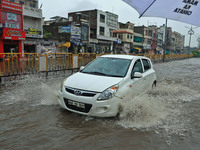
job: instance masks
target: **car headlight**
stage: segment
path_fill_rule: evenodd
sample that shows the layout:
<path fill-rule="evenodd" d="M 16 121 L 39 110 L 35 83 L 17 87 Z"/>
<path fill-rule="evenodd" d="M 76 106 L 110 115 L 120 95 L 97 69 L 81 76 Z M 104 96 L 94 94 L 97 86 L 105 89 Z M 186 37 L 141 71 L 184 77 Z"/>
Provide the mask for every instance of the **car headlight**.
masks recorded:
<path fill-rule="evenodd" d="M 101 94 L 98 98 L 97 100 L 100 100 L 98 101 L 103 100 L 107 100 L 113 97 L 116 93 L 118 89 L 118 85 L 115 85 L 107 89 L 102 93 Z"/>
<path fill-rule="evenodd" d="M 64 79 L 64 80 L 61 84 L 60 89 L 61 93 L 63 88 L 64 83 L 67 79 L 68 78 Z"/>

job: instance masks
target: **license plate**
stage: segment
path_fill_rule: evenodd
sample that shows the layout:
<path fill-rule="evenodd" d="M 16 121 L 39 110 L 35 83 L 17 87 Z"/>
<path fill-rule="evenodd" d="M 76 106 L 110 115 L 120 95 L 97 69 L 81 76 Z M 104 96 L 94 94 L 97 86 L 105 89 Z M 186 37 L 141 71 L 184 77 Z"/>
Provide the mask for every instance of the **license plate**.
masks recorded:
<path fill-rule="evenodd" d="M 85 104 L 77 102 L 70 100 L 68 100 L 68 104 L 74 106 L 75 106 L 79 108 L 85 109 Z"/>

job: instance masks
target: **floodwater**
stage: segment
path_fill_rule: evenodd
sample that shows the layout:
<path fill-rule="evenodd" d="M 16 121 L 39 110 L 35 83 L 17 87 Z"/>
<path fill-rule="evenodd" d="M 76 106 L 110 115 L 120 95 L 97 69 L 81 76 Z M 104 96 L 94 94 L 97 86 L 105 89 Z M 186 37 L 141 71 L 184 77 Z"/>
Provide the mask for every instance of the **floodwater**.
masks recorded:
<path fill-rule="evenodd" d="M 133 99 L 127 98 L 122 101 L 123 110 L 119 116 L 114 118 L 99 118 L 83 116 L 69 112 L 60 108 L 57 102 L 57 92 L 63 79 L 67 76 L 62 73 L 58 73 L 46 79 L 38 76 L 25 76 L 16 82 L 10 82 L 6 81 L 3 86 L 0 86 L 0 149 L 21 150 L 98 150 L 106 149 L 111 150 L 115 149 L 120 150 L 199 150 L 200 144 L 200 66 L 200 59 L 196 58 L 180 60 L 165 63 L 153 64 L 157 72 L 158 81 L 156 89 Z"/>

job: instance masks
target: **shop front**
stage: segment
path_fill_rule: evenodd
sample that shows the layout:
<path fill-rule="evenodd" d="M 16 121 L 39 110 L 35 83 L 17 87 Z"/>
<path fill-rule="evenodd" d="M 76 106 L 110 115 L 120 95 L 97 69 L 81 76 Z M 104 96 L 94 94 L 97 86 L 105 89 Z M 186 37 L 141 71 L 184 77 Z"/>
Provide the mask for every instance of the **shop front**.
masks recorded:
<path fill-rule="evenodd" d="M 25 33 L 23 30 L 23 12 L 22 5 L 15 3 L 10 2 L 5 0 L 1 0 L 0 7 L 0 26 L 1 30 L 0 35 L 0 53 L 22 53 L 22 41 L 26 40 Z M 0 54 L 0 58 L 2 58 L 5 56 L 1 55 Z"/>
<path fill-rule="evenodd" d="M 15 29 L 3 28 L 3 30 L 0 41 L 0 53 L 22 53 L 22 41 L 25 40 L 25 32 L 18 29 Z M 0 58 L 3 58 L 3 55 L 0 55 Z"/>
<path fill-rule="evenodd" d="M 96 52 L 97 54 L 104 53 L 111 53 L 112 51 L 111 47 L 113 42 L 111 41 L 102 40 L 98 40 L 98 44 L 96 44 Z"/>
<path fill-rule="evenodd" d="M 37 50 L 37 45 L 38 45 L 40 40 L 43 36 L 42 37 L 42 32 L 35 28 L 27 28 L 29 29 L 25 30 L 26 34 L 26 41 L 23 41 L 22 43 L 23 45 L 23 49 L 25 53 L 35 53 L 39 52 Z"/>

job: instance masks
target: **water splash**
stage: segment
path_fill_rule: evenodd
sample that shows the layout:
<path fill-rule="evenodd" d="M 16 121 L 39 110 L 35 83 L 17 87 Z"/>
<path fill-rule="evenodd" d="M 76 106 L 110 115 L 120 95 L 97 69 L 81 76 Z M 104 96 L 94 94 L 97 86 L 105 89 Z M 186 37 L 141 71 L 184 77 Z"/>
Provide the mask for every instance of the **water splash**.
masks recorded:
<path fill-rule="evenodd" d="M 15 104 L 13 103 L 23 102 L 30 103 L 34 105 L 53 105 L 57 104 L 57 93 L 60 87 L 61 82 L 62 82 L 65 77 L 57 77 L 55 80 L 55 77 L 50 77 L 46 79 L 47 78 L 37 76 L 29 75 L 25 76 L 24 75 L 23 79 L 15 81 L 16 82 L 10 82 L 6 84 L 5 84 L 4 88 L 3 93 L 4 94 L 0 95 L 0 103 L 4 103 L 6 105 Z"/>
<path fill-rule="evenodd" d="M 135 97 L 135 98 L 128 97 L 122 100 L 121 105 L 123 110 L 122 111 L 120 114 L 120 120 L 117 124 L 127 128 L 144 128 L 153 127 L 161 123 L 163 119 L 167 116 L 168 113 L 166 109 L 166 104 L 163 102 L 155 98 L 153 95 L 149 94 L 143 94 L 145 95 Z"/>
<path fill-rule="evenodd" d="M 42 83 L 41 88 L 42 97 L 41 102 L 42 105 L 54 105 L 58 104 L 57 100 L 58 88 L 60 84 L 60 83 L 53 85 L 50 86 L 46 84 Z"/>
<path fill-rule="evenodd" d="M 161 81 L 156 89 L 145 94 L 134 98 L 128 97 L 122 100 L 121 105 L 123 109 L 119 117 L 119 121 L 116 122 L 116 124 L 126 128 L 140 129 L 144 129 L 149 130 L 147 129 L 153 128 L 157 133 L 164 132 L 168 134 L 166 135 L 177 134 L 182 135 L 186 133 L 189 128 L 190 124 L 190 120 L 184 118 L 184 113 L 187 113 L 183 107 L 185 103 L 189 103 L 192 101 L 199 100 L 200 94 L 196 91 L 180 84 L 177 84 L 173 82 L 169 82 L 165 80 Z"/>

